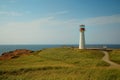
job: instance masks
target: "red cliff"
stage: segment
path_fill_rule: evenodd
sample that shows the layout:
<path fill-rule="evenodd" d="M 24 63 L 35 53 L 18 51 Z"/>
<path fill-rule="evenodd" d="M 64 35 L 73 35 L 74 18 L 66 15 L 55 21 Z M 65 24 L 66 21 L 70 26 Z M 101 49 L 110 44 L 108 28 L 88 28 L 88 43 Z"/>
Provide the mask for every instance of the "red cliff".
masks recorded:
<path fill-rule="evenodd" d="M 6 60 L 15 58 L 25 55 L 29 55 L 34 51 L 23 49 L 16 49 L 18 50 L 6 52 L 4 53 L 0 56 L 0 60 Z"/>

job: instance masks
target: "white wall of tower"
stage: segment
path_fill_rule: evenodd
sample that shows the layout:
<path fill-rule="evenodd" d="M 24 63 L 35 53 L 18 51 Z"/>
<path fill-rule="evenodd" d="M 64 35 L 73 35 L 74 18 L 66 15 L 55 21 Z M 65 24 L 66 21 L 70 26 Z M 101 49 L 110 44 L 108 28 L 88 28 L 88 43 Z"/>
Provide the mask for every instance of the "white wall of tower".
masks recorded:
<path fill-rule="evenodd" d="M 85 49 L 85 35 L 84 31 L 80 31 L 80 38 L 79 45 L 79 49 Z"/>

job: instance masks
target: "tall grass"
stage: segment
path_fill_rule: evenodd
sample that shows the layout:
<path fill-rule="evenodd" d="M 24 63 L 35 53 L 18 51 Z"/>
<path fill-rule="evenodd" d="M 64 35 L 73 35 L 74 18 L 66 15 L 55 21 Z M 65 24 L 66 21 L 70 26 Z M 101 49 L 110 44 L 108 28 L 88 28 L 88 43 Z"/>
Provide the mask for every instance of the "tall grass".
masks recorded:
<path fill-rule="evenodd" d="M 73 48 L 52 48 L 50 49 L 46 49 L 41 51 L 37 51 L 32 54 L 33 55 L 26 56 L 22 56 L 18 58 L 4 61 L 0 61 L 0 80 L 119 80 L 120 78 L 120 69 L 110 68 L 108 68 L 109 65 L 100 59 L 104 56 L 102 52 L 98 50 L 80 50 Z"/>
<path fill-rule="evenodd" d="M 117 50 L 112 50 L 114 51 L 110 52 L 110 60 L 111 60 L 119 64 L 120 64 L 120 49 L 115 49 Z"/>

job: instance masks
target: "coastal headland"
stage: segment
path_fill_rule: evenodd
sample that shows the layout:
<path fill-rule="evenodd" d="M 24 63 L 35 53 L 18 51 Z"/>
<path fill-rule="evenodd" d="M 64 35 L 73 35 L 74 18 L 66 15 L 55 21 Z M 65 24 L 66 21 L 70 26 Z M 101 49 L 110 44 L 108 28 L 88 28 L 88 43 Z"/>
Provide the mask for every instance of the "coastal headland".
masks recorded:
<path fill-rule="evenodd" d="M 115 65 L 112 65 L 104 60 L 105 54 L 106 52 L 109 56 L 109 60 L 114 63 L 119 65 L 120 63 L 120 49 L 105 50 L 97 49 L 87 49 L 81 50 L 77 48 L 67 47 L 62 47 L 58 48 L 47 48 L 42 50 L 34 51 L 23 49 L 12 51 L 2 54 L 0 58 L 1 58 L 0 63 L 0 80 L 119 80 L 120 78 L 120 68 L 119 66 L 115 67 L 112 67 Z M 105 52 L 105 53 L 103 52 L 104 50 Z"/>

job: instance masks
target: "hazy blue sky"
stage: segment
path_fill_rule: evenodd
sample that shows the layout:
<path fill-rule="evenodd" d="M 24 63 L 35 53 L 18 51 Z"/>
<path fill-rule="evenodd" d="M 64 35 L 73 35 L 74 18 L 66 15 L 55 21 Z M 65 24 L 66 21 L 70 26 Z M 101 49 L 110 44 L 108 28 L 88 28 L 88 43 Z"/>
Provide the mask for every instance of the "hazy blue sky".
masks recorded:
<path fill-rule="evenodd" d="M 89 44 L 120 44 L 120 0 L 0 0 L 0 44 L 78 44 L 79 42 L 79 25 L 81 24 L 85 24 L 86 26 L 86 33 L 85 31 L 86 39 L 86 43 Z"/>

